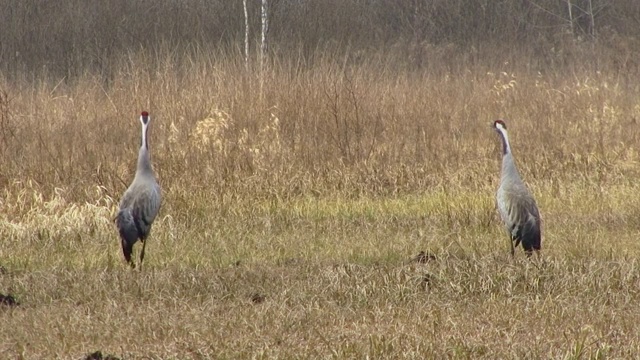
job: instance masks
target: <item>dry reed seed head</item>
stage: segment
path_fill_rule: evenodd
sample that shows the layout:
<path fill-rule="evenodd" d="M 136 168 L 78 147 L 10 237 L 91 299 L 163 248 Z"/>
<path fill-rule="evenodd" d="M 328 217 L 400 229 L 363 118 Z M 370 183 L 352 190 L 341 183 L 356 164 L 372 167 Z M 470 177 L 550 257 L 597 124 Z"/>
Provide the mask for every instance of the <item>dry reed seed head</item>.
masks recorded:
<path fill-rule="evenodd" d="M 202 152 L 206 152 L 212 149 L 221 154 L 227 154 L 231 146 L 233 145 L 228 138 L 226 132 L 233 123 L 233 120 L 228 113 L 215 107 L 209 113 L 207 117 L 196 122 L 195 128 L 191 131 L 192 145 L 200 151 Z"/>
<path fill-rule="evenodd" d="M 178 145 L 180 137 L 180 131 L 176 125 L 175 121 L 171 121 L 169 128 L 169 135 L 168 140 L 169 144 L 174 145 Z"/>
<path fill-rule="evenodd" d="M 269 119 L 264 126 L 260 127 L 252 142 L 248 142 L 248 133 L 244 128 L 241 135 L 242 141 L 238 143 L 240 149 L 248 152 L 253 166 L 257 169 L 265 170 L 274 160 L 282 155 L 282 150 L 280 130 L 280 119 L 273 113 L 269 113 Z M 246 145 L 244 148 L 240 144 Z M 242 138 L 246 135 L 247 138 Z"/>
<path fill-rule="evenodd" d="M 101 231 L 107 229 L 111 226 L 110 220 L 115 212 L 117 205 L 113 199 L 104 193 L 96 202 L 83 204 L 69 203 L 65 198 L 65 192 L 61 189 L 57 189 L 52 198 L 47 200 L 42 193 L 34 189 L 30 197 L 20 196 L 23 201 L 29 201 L 30 209 L 23 215 L 15 219 L 0 222 L 0 233 L 7 231 L 19 237 L 27 237 L 45 228 L 51 238 L 63 237 L 67 234 L 85 233 L 89 229 L 98 227 Z M 11 206 L 6 209 L 11 212 L 13 206 L 21 206 L 13 201 Z M 101 193 L 101 187 L 96 190 Z"/>
<path fill-rule="evenodd" d="M 517 85 L 516 76 L 514 73 L 509 74 L 502 72 L 497 76 L 491 73 L 487 73 L 492 77 L 495 76 L 494 84 L 491 90 L 492 93 L 499 97 L 504 96 L 507 92 L 511 92 L 515 90 Z"/>

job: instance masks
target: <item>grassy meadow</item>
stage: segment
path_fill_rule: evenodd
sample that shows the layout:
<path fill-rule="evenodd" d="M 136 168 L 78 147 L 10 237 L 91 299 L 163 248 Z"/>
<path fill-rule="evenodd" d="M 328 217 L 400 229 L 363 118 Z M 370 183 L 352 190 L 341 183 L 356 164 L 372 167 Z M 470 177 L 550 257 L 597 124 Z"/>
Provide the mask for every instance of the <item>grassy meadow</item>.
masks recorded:
<path fill-rule="evenodd" d="M 0 305 L 0 357 L 10 359 L 81 359 L 97 350 L 118 359 L 417 358 L 608 359 L 631 358 L 640 353 L 640 197 L 640 96 L 637 40 L 611 37 L 612 41 L 566 41 L 540 55 L 502 48 L 420 44 L 339 51 L 329 47 L 315 49 L 312 59 L 303 51 L 291 53 L 275 46 L 262 72 L 254 59 L 247 70 L 240 51 L 195 45 L 187 50 L 164 45 L 130 50 L 109 64 L 109 73 L 90 69 L 70 77 L 41 70 L 2 72 L 0 82 L 0 294 L 11 294 L 20 305 Z M 132 271 L 124 262 L 114 219 L 120 197 L 134 176 L 140 133 L 138 115 L 143 109 L 151 112 L 150 140 L 151 158 L 163 190 L 163 205 L 149 237 L 144 267 Z M 498 118 L 505 119 L 518 168 L 537 200 L 544 221 L 541 255 L 527 260 L 520 247 L 512 259 L 507 236 L 494 206 L 501 159 L 499 138 L 490 126 Z"/>

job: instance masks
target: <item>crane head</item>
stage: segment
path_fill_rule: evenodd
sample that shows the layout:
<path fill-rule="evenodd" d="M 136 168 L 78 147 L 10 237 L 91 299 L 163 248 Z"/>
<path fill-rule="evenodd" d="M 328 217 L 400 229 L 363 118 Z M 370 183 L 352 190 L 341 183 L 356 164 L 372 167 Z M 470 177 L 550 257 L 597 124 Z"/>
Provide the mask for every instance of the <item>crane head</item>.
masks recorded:
<path fill-rule="evenodd" d="M 493 125 L 494 129 L 495 129 L 498 131 L 502 130 L 506 130 L 507 129 L 506 125 L 504 121 L 500 119 L 496 120 L 495 120 Z"/>
<path fill-rule="evenodd" d="M 149 114 L 147 111 L 143 111 L 141 112 L 140 121 L 141 121 L 143 125 L 147 125 L 150 119 Z"/>

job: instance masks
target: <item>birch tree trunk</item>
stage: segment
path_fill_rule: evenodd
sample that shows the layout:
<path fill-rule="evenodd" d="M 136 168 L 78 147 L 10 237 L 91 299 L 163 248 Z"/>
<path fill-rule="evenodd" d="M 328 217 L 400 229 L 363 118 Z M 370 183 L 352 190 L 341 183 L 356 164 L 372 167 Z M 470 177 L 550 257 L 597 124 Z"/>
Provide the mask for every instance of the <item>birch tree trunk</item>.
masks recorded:
<path fill-rule="evenodd" d="M 588 1 L 589 8 L 589 12 L 588 10 L 590 22 L 590 34 L 593 40 L 594 39 L 596 38 L 595 19 L 595 15 L 593 7 L 593 3 L 592 0 Z"/>
<path fill-rule="evenodd" d="M 260 62 L 261 70 L 263 70 L 266 59 L 266 55 L 268 50 L 267 37 L 268 29 L 269 31 L 268 24 L 268 0 L 262 0 L 261 13 L 261 35 L 260 58 Z"/>
<path fill-rule="evenodd" d="M 572 8 L 573 4 L 572 6 L 571 0 L 567 0 L 567 4 L 569 20 L 570 30 L 572 36 L 575 36 L 573 19 Z"/>
<path fill-rule="evenodd" d="M 259 84 L 259 89 L 260 103 L 264 102 L 264 93 L 263 93 L 265 73 L 266 59 L 268 48 L 267 44 L 268 22 L 268 0 L 262 0 L 261 13 L 261 32 L 260 55 Z"/>
<path fill-rule="evenodd" d="M 245 23 L 245 31 L 244 44 L 245 66 L 248 73 L 249 70 L 249 23 L 247 5 L 247 0 L 243 0 L 244 17 Z"/>

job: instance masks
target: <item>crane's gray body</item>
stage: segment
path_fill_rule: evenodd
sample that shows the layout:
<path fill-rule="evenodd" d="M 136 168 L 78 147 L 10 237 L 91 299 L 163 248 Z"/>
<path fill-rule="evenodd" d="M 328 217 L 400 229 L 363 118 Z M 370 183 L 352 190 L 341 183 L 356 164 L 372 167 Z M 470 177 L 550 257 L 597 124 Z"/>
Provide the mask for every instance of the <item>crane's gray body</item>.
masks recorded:
<path fill-rule="evenodd" d="M 541 223 L 539 211 L 535 200 L 522 180 L 516 167 L 514 159 L 510 149 L 506 132 L 506 127 L 500 129 L 495 127 L 501 136 L 503 144 L 503 154 L 500 185 L 498 189 L 496 198 L 498 211 L 511 239 L 511 250 L 513 255 L 515 246 L 516 247 L 521 243 L 527 255 L 531 255 L 532 251 L 541 249 Z"/>
<path fill-rule="evenodd" d="M 145 241 L 149 234 L 154 220 L 158 213 L 161 203 L 161 190 L 154 173 L 151 165 L 146 137 L 146 133 L 149 119 L 144 120 L 141 116 L 141 121 L 143 126 L 142 133 L 142 144 L 139 151 L 136 174 L 134 180 L 125 192 L 121 200 L 118 213 L 116 219 L 116 224 L 119 230 L 125 260 L 133 266 L 131 256 L 133 249 L 133 245 L 139 240 L 143 242 L 143 247 L 140 256 L 140 262 L 142 263 L 144 257 Z"/>

